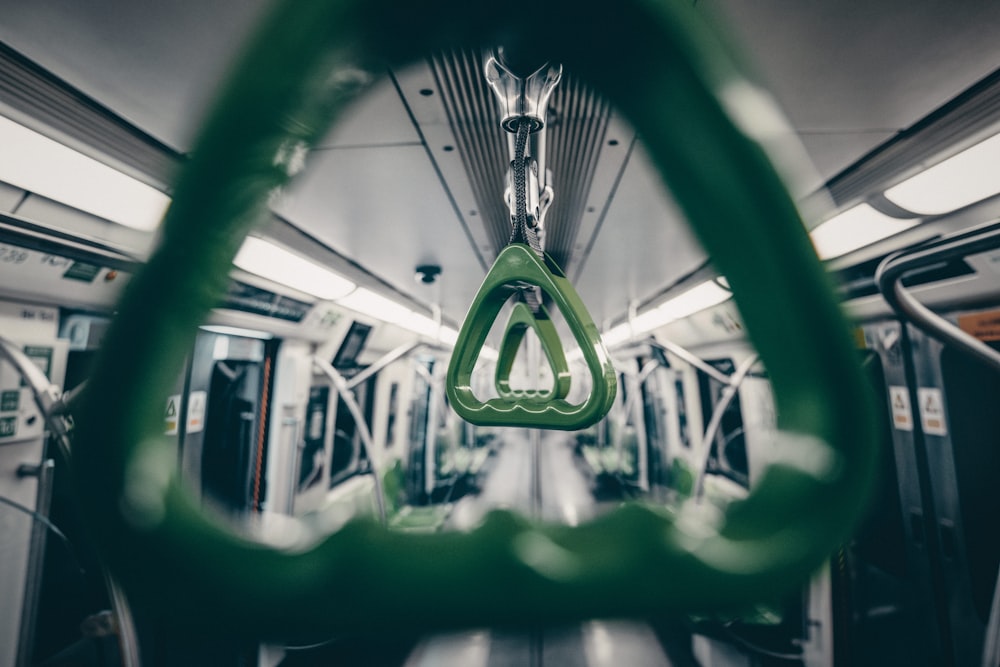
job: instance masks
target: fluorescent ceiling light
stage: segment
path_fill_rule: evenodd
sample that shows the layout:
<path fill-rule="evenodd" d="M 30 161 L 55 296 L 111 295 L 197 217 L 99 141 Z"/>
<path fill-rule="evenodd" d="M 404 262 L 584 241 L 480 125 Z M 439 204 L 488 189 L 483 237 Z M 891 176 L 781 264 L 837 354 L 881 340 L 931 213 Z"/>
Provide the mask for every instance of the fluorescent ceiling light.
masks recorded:
<path fill-rule="evenodd" d="M 113 222 L 142 231 L 151 231 L 157 228 L 170 202 L 166 194 L 81 153 L 5 118 L 0 117 L 0 180 L 17 187 Z"/>
<path fill-rule="evenodd" d="M 1000 162 L 1000 133 L 969 148 L 885 191 L 885 197 L 901 207 L 920 215 L 935 215 L 950 212 L 981 200 L 1000 192 L 1000 180 L 997 176 L 997 166 Z"/>
<path fill-rule="evenodd" d="M 730 298 L 733 294 L 713 281 L 706 281 L 657 307 L 640 314 L 631 321 L 632 332 L 639 334 L 654 330 L 669 323 L 683 318 L 705 309 L 723 302 Z M 628 325 L 627 323 L 614 328 L 608 332 L 609 336 L 614 331 L 616 336 L 621 336 L 625 333 L 616 330 Z"/>
<path fill-rule="evenodd" d="M 263 239 L 255 237 L 247 237 L 233 262 L 240 269 L 309 294 L 321 299 L 330 300 L 338 299 L 348 294 L 355 289 L 355 284 L 324 267 Z"/>
<path fill-rule="evenodd" d="M 707 281 L 668 301 L 656 309 L 670 321 L 677 320 L 723 302 L 731 298 L 732 293 L 713 281 Z"/>
<path fill-rule="evenodd" d="M 450 327 L 440 325 L 435 319 L 414 311 L 386 297 L 365 288 L 359 288 L 344 297 L 336 300 L 338 304 L 364 315 L 401 327 L 425 337 L 435 339 L 447 345 L 454 345 L 458 337 L 458 331 Z"/>
<path fill-rule="evenodd" d="M 894 218 L 881 213 L 867 204 L 860 204 L 819 225 L 809 233 L 820 259 L 831 259 L 891 236 L 919 224 L 919 220 Z"/>
<path fill-rule="evenodd" d="M 429 337 L 434 338 L 438 337 L 439 323 L 432 318 L 413 311 L 407 311 L 408 314 L 400 318 L 395 323 L 402 327 L 414 332 Z"/>
<path fill-rule="evenodd" d="M 221 325 L 204 325 L 199 328 L 204 331 L 230 336 L 234 336 L 251 338 L 263 340 L 269 340 L 274 338 L 273 334 L 266 332 L 238 327 L 234 327 Z"/>
<path fill-rule="evenodd" d="M 606 347 L 611 347 L 630 339 L 632 335 L 632 326 L 626 322 L 616 326 L 601 335 Z"/>
<path fill-rule="evenodd" d="M 392 323 L 401 323 L 414 313 L 404 306 L 392 300 L 365 288 L 361 287 L 336 301 L 340 304 L 364 315 Z"/>

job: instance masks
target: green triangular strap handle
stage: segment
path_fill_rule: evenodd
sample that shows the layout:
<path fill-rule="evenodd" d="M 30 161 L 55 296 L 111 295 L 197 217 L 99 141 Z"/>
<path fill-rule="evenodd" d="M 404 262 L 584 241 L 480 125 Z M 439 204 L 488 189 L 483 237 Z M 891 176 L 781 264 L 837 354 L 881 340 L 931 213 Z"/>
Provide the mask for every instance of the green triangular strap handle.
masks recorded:
<path fill-rule="evenodd" d="M 571 374 L 558 333 L 545 307 L 540 305 L 536 315 L 525 302 L 518 302 L 514 305 L 508 321 L 499 353 L 495 374 L 495 386 L 500 397 L 505 398 L 538 400 L 543 402 L 555 399 L 564 399 L 568 395 L 571 385 Z M 538 338 L 553 375 L 553 386 L 548 389 L 512 389 L 510 385 L 510 373 L 525 336 L 529 329 L 533 330 Z"/>
<path fill-rule="evenodd" d="M 598 330 L 582 301 L 564 274 L 547 255 L 543 261 L 528 245 L 515 243 L 508 246 L 500 253 L 485 279 L 470 308 L 458 337 L 448 370 L 446 388 L 453 408 L 464 419 L 479 426 L 507 426 L 573 430 L 583 429 L 599 421 L 607 412 L 613 402 L 617 388 L 616 374 Z M 471 384 L 472 373 L 490 330 L 500 311 L 519 285 L 537 286 L 547 293 L 564 318 L 581 351 L 592 380 L 590 396 L 581 404 L 572 404 L 563 397 L 542 402 L 501 396 L 483 402 L 474 395 Z"/>

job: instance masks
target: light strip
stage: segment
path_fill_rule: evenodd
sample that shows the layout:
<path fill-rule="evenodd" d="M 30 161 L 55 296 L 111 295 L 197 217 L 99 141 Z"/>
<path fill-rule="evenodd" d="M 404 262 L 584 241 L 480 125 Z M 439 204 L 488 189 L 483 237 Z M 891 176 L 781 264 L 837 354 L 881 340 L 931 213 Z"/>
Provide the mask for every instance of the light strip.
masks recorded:
<path fill-rule="evenodd" d="M 359 288 L 346 296 L 337 300 L 338 304 L 369 317 L 393 324 L 428 338 L 435 339 L 444 344 L 453 346 L 458 339 L 458 331 L 450 327 L 440 325 L 435 319 L 409 309 L 390 299 L 365 288 Z"/>
<path fill-rule="evenodd" d="M 413 313 L 409 309 L 394 301 L 363 287 L 359 287 L 358 289 L 346 296 L 337 300 L 338 303 L 357 312 L 370 317 L 392 323 L 397 324 L 406 319 Z"/>
<path fill-rule="evenodd" d="M 603 339 L 608 347 L 630 340 L 632 336 L 648 332 L 728 300 L 733 295 L 714 281 L 706 281 L 676 297 L 640 314 L 629 322 L 619 324 L 603 334 Z"/>
<path fill-rule="evenodd" d="M 151 231 L 157 228 L 170 202 L 166 194 L 85 155 L 8 119 L 0 117 L 0 180 L 20 188 L 104 219 L 141 231 Z"/>
<path fill-rule="evenodd" d="M 222 335 L 243 337 L 264 340 L 269 340 L 275 338 L 272 333 L 238 327 L 219 325 L 205 325 L 200 327 L 201 330 Z"/>
<path fill-rule="evenodd" d="M 681 319 L 695 313 L 728 300 L 732 296 L 731 292 L 723 288 L 714 281 L 706 281 L 658 307 L 656 311 L 661 319 L 666 323 Z M 636 328 L 635 321 L 632 328 Z"/>
<path fill-rule="evenodd" d="M 1000 193 L 1000 178 L 997 174 L 997 167 L 1000 163 L 1000 133 L 975 145 L 937 164 L 885 191 L 884 196 L 892 202 L 905 209 L 921 215 L 936 215 L 950 212 L 994 195 Z"/>
<path fill-rule="evenodd" d="M 355 284 L 328 269 L 261 238 L 247 237 L 233 262 L 240 269 L 309 294 L 321 299 L 334 300 L 345 296 L 355 289 Z"/>
<path fill-rule="evenodd" d="M 919 224 L 920 220 L 894 218 L 881 213 L 867 204 L 860 204 L 817 226 L 810 233 L 813 243 L 820 258 L 825 260 L 840 256 L 852 251 L 896 234 Z"/>

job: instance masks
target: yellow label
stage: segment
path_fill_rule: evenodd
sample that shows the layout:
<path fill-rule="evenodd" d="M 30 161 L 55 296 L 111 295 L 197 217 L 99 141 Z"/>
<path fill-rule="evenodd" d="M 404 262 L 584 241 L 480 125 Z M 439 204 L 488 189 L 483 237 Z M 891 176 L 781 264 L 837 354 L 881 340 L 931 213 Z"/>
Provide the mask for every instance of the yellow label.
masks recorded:
<path fill-rule="evenodd" d="M 1000 341 L 1000 310 L 995 310 L 959 316 L 958 321 L 959 327 L 967 333 L 982 341 Z"/>
<path fill-rule="evenodd" d="M 859 327 L 853 328 L 853 337 L 855 345 L 858 349 L 867 349 L 867 345 L 863 328 Z"/>

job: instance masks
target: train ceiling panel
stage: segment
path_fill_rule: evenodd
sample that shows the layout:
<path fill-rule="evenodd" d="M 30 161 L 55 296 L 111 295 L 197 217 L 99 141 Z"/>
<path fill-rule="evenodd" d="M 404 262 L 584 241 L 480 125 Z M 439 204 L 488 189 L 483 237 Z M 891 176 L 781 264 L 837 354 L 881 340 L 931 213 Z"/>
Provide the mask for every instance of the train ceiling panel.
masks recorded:
<path fill-rule="evenodd" d="M 470 247 L 466 236 L 423 146 L 418 144 L 314 151 L 307 169 L 275 206 L 276 212 L 341 254 L 348 257 L 418 301 L 428 305 L 438 298 L 445 313 L 460 322 L 474 294 L 484 270 Z M 437 264 L 443 266 L 438 295 L 428 286 L 415 282 L 415 267 L 422 264 Z"/>
<path fill-rule="evenodd" d="M 603 146 L 590 183 L 588 195 L 580 212 L 574 244 L 570 248 L 572 260 L 565 269 L 571 280 L 576 281 L 595 248 L 599 249 L 598 241 L 608 212 L 617 195 L 617 191 L 623 179 L 637 140 L 634 129 L 612 110 L 607 125 Z M 657 193 L 650 193 L 654 198 Z"/>
<path fill-rule="evenodd" d="M 245 37 L 271 3 L 267 0 L 209 0 L 139 3 L 126 0 L 105 0 L 37 2 L 30 0 L 0 0 L 0 40 L 181 153 L 189 152 L 204 112 Z"/>
<path fill-rule="evenodd" d="M 486 228 L 494 256 L 506 245 L 510 235 L 509 212 L 503 198 L 507 166 L 510 160 L 507 135 L 500 127 L 496 101 L 483 76 L 482 58 L 478 51 L 464 50 L 433 55 L 431 59 L 436 83 L 478 206 L 478 218 Z M 551 173 L 555 196 L 546 218 L 545 248 L 559 264 L 567 271 L 578 257 L 575 251 L 581 221 L 588 206 L 592 181 L 600 159 L 611 114 L 610 106 L 571 73 L 566 73 L 554 92 L 549 104 L 546 134 L 545 166 Z"/>
<path fill-rule="evenodd" d="M 646 152 L 639 143 L 632 150 L 613 196 L 601 221 L 594 245 L 584 261 L 568 273 L 599 326 L 611 319 L 621 316 L 630 302 L 643 302 L 701 266 L 707 258 L 669 194 L 655 173 Z"/>
<path fill-rule="evenodd" d="M 875 3 L 772 0 L 749 2 L 727 0 L 697 4 L 703 11 L 718 13 L 777 99 L 808 148 L 823 183 L 890 136 L 912 124 L 994 70 L 1000 63 L 1000 3 L 977 0 L 887 0 Z"/>
<path fill-rule="evenodd" d="M 392 79 L 386 76 L 374 83 L 355 104 L 350 106 L 316 147 L 318 151 L 334 148 L 345 148 L 360 149 L 377 146 L 419 146 L 422 140 L 414 126 Z"/>

